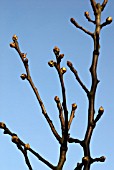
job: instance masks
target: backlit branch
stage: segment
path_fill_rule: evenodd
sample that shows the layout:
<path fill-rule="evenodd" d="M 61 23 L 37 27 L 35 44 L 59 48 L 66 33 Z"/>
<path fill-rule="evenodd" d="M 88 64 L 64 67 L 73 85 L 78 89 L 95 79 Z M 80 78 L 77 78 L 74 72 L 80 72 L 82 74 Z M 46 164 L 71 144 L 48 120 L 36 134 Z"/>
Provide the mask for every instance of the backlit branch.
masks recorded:
<path fill-rule="evenodd" d="M 60 100 L 58 96 L 54 96 L 56 97 L 54 98 L 57 105 L 57 107 L 59 111 L 59 116 L 61 124 L 61 128 L 63 132 L 65 129 L 65 121 L 63 115 L 63 110 L 62 106 L 60 102 Z"/>
<path fill-rule="evenodd" d="M 87 20 L 92 23 L 95 24 L 95 23 L 96 22 L 91 19 L 88 11 L 87 10 L 84 14 Z"/>
<path fill-rule="evenodd" d="M 109 0 L 104 0 L 102 4 L 102 11 L 103 11 L 108 1 Z"/>
<path fill-rule="evenodd" d="M 101 29 L 105 26 L 109 25 L 109 23 L 110 25 L 112 21 L 112 17 L 108 17 L 105 22 L 101 24 Z"/>
<path fill-rule="evenodd" d="M 10 43 L 10 47 L 15 48 L 19 55 L 24 65 L 26 72 L 26 74 L 22 74 L 21 76 L 22 80 L 27 79 L 33 90 L 35 94 L 41 108 L 42 112 L 50 127 L 54 135 L 59 142 L 60 144 L 61 142 L 61 138 L 57 132 L 52 122 L 47 113 L 44 105 L 39 94 L 38 90 L 35 86 L 30 75 L 29 67 L 28 63 L 28 59 L 26 58 L 26 54 L 22 53 L 19 47 L 18 40 L 17 42 L 18 38 L 15 34 L 12 38 L 14 40 L 12 41 L 14 42 Z"/>
<path fill-rule="evenodd" d="M 29 168 L 31 167 L 32 168 L 31 166 L 26 152 L 27 152 L 27 150 L 29 151 L 42 162 L 49 167 L 54 170 L 56 170 L 54 166 L 46 160 L 31 148 L 29 144 L 25 144 L 18 136 L 18 135 L 10 131 L 5 124 L 6 123 L 0 122 L 0 129 L 3 129 L 4 130 L 4 134 L 10 135 L 12 138 L 12 142 L 16 144 L 19 150 L 21 150 L 21 151 L 23 154 L 25 158 L 26 163 Z M 24 146 L 24 150 L 23 148 Z M 30 170 L 32 170 L 31 168 Z"/>
<path fill-rule="evenodd" d="M 76 79 L 77 79 L 78 82 L 87 94 L 89 94 L 89 92 L 87 88 L 83 83 L 80 78 L 79 79 L 78 73 L 75 68 L 74 68 L 72 63 L 69 61 L 67 61 L 67 65 L 74 74 Z"/>
<path fill-rule="evenodd" d="M 95 24 L 95 29 L 94 33 L 92 33 L 82 27 L 72 18 L 71 17 L 71 21 L 75 26 L 83 31 L 92 37 L 94 42 L 94 47 L 92 59 L 92 63 L 90 68 L 91 78 L 91 85 L 90 92 L 85 86 L 80 79 L 77 72 L 74 68 L 72 63 L 68 61 L 67 64 L 68 66 L 74 74 L 77 80 L 81 86 L 85 91 L 87 94 L 89 106 L 88 104 L 88 122 L 86 131 L 85 136 L 83 141 L 81 141 L 77 139 L 69 138 L 69 142 L 72 143 L 78 143 L 82 146 L 84 154 L 84 157 L 82 158 L 82 162 L 81 164 L 77 164 L 76 170 L 77 169 L 82 169 L 82 166 L 84 166 L 84 170 L 89 170 L 92 163 L 96 162 L 97 161 L 103 162 L 105 161 L 104 157 L 97 158 L 93 159 L 91 157 L 91 153 L 90 144 L 92 135 L 96 124 L 103 114 L 104 110 L 101 106 L 98 112 L 98 114 L 95 119 L 95 103 L 97 86 L 99 82 L 98 78 L 97 77 L 97 68 L 100 50 L 100 33 L 102 28 L 112 22 L 112 17 L 108 17 L 104 23 L 102 25 L 101 22 L 101 13 L 104 9 L 108 1 L 106 0 L 103 1 L 102 5 L 99 4 L 101 3 L 96 3 L 96 1 L 94 0 L 90 0 L 91 6 L 92 6 L 95 18 L 95 21 L 91 20 L 90 15 L 89 17 L 89 12 L 85 12 L 85 16 L 88 20 L 89 21 Z M 79 165 L 79 167 L 77 166 Z"/>
<path fill-rule="evenodd" d="M 92 33 L 81 26 L 76 22 L 74 18 L 72 18 L 70 19 L 71 23 L 72 23 L 78 28 L 84 32 L 89 35 L 93 38 L 93 33 Z"/>
<path fill-rule="evenodd" d="M 77 107 L 76 103 L 73 103 L 72 105 L 72 109 L 68 123 L 68 130 L 69 130 L 73 119 L 75 115 L 75 111 L 77 108 Z"/>
<path fill-rule="evenodd" d="M 75 169 L 73 170 L 82 170 L 83 164 L 84 163 L 77 163 L 77 165 Z"/>
<path fill-rule="evenodd" d="M 96 1 L 94 0 L 90 0 L 90 2 L 94 12 L 95 15 L 96 12 Z"/>
<path fill-rule="evenodd" d="M 101 158 L 95 158 L 91 160 L 91 163 L 98 162 L 103 162 L 107 159 L 103 156 L 99 157 Z"/>
<path fill-rule="evenodd" d="M 64 67 L 61 68 L 61 60 L 64 56 L 64 54 L 59 54 L 60 52 L 60 50 L 56 45 L 53 50 L 54 53 L 56 57 L 56 62 L 54 62 L 54 67 L 56 68 L 59 78 L 61 87 L 62 95 L 62 100 L 63 98 L 62 105 L 64 113 L 64 116 L 65 128 L 62 132 L 62 143 L 60 147 L 60 154 L 59 161 L 57 167 L 58 168 L 62 169 L 63 166 L 66 160 L 67 147 L 68 131 L 68 113 L 66 99 L 66 93 L 64 81 L 63 76 L 65 74 L 66 70 L 66 68 Z"/>
<path fill-rule="evenodd" d="M 19 144 L 17 142 L 17 148 L 23 153 L 25 160 L 26 163 L 29 169 L 29 170 L 33 170 L 33 169 L 31 165 L 27 154 L 27 150 L 26 149 L 22 149 L 24 148 Z"/>
<path fill-rule="evenodd" d="M 104 112 L 103 106 L 102 108 L 102 105 L 99 109 L 98 113 L 95 119 L 95 123 L 99 121 L 99 120 L 102 116 Z"/>

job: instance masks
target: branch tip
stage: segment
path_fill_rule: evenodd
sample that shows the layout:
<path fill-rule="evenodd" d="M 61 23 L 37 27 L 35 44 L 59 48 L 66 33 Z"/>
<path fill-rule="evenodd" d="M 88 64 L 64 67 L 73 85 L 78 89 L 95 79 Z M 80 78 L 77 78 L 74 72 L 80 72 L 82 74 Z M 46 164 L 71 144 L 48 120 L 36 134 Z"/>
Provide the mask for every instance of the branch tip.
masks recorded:
<path fill-rule="evenodd" d="M 31 149 L 30 148 L 30 145 L 29 144 L 25 144 L 24 148 L 27 150 Z"/>
<path fill-rule="evenodd" d="M 113 21 L 112 17 L 108 17 L 106 20 L 106 23 L 109 24 Z"/>
<path fill-rule="evenodd" d="M 22 80 L 24 80 L 28 77 L 27 76 L 26 74 L 21 74 L 21 76 L 20 76 Z"/>
<path fill-rule="evenodd" d="M 17 41 L 18 39 L 17 35 L 15 33 L 12 38 L 13 41 Z"/>
<path fill-rule="evenodd" d="M 13 135 L 12 138 L 12 142 L 17 144 L 19 141 L 19 139 L 17 135 Z"/>
<path fill-rule="evenodd" d="M 61 68 L 61 73 L 63 74 L 68 70 L 64 67 Z"/>
<path fill-rule="evenodd" d="M 72 110 L 76 110 L 77 108 L 77 107 L 76 103 L 73 103 L 72 106 Z"/>
<path fill-rule="evenodd" d="M 58 96 L 55 96 L 54 100 L 58 103 L 60 102 L 60 100 Z"/>
<path fill-rule="evenodd" d="M 48 62 L 48 65 L 51 67 L 55 66 L 54 65 L 54 61 L 52 60 Z"/>
<path fill-rule="evenodd" d="M 60 51 L 60 50 L 56 45 L 53 50 L 53 51 L 55 55 L 59 55 Z"/>

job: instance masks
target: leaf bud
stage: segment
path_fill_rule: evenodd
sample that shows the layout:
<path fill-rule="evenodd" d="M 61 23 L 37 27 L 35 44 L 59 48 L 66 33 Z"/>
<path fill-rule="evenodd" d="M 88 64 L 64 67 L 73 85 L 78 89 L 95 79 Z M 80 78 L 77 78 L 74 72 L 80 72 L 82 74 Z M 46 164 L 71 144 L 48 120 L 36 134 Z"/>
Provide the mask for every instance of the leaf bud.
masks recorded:
<path fill-rule="evenodd" d="M 104 108 L 102 106 L 100 107 L 98 112 L 101 114 L 103 114 L 104 110 Z"/>
<path fill-rule="evenodd" d="M 106 159 L 106 157 L 102 156 L 100 158 L 101 163 L 102 161 L 103 163 Z"/>
<path fill-rule="evenodd" d="M 28 58 L 26 58 L 25 57 L 24 62 L 25 65 L 28 64 Z"/>
<path fill-rule="evenodd" d="M 69 61 L 67 61 L 67 65 L 68 67 L 72 67 L 72 63 Z"/>
<path fill-rule="evenodd" d="M 25 146 L 25 149 L 30 149 L 30 145 L 29 144 L 25 144 L 24 148 Z"/>
<path fill-rule="evenodd" d="M 22 55 L 22 58 L 26 58 L 26 55 L 28 54 L 25 53 L 20 54 Z"/>
<path fill-rule="evenodd" d="M 73 103 L 72 106 L 72 110 L 75 110 L 77 107 L 76 103 Z"/>
<path fill-rule="evenodd" d="M 75 23 L 75 19 L 73 18 L 70 19 L 71 23 Z"/>
<path fill-rule="evenodd" d="M 53 52 L 56 54 L 54 55 L 59 55 L 60 51 L 60 50 L 56 45 L 53 50 Z"/>
<path fill-rule="evenodd" d="M 64 56 L 64 54 L 60 54 L 59 57 L 61 60 Z"/>
<path fill-rule="evenodd" d="M 13 41 L 17 41 L 18 39 L 17 35 L 15 33 L 12 38 Z"/>
<path fill-rule="evenodd" d="M 54 61 L 52 60 L 48 62 L 48 65 L 51 67 L 55 66 L 54 65 Z"/>
<path fill-rule="evenodd" d="M 27 78 L 26 74 L 21 74 L 21 76 L 20 76 L 22 80 L 25 80 Z"/>
<path fill-rule="evenodd" d="M 12 42 L 11 44 L 10 42 L 10 47 L 13 48 L 17 47 L 16 46 L 14 42 Z"/>
<path fill-rule="evenodd" d="M 83 14 L 87 17 L 89 16 L 89 12 L 87 11 Z"/>
<path fill-rule="evenodd" d="M 6 126 L 4 122 L 0 122 L 0 128 L 3 129 L 6 127 Z"/>
<path fill-rule="evenodd" d="M 18 136 L 14 135 L 12 137 L 12 142 L 17 143 L 18 143 Z"/>
<path fill-rule="evenodd" d="M 108 17 L 106 20 L 107 24 L 110 24 L 112 21 L 112 17 Z"/>
<path fill-rule="evenodd" d="M 60 101 L 58 96 L 55 96 L 54 100 L 58 103 Z"/>
<path fill-rule="evenodd" d="M 84 164 L 86 164 L 89 160 L 88 156 L 86 156 L 82 158 L 83 165 Z"/>
<path fill-rule="evenodd" d="M 68 70 L 64 67 L 61 68 L 61 73 L 63 74 Z"/>

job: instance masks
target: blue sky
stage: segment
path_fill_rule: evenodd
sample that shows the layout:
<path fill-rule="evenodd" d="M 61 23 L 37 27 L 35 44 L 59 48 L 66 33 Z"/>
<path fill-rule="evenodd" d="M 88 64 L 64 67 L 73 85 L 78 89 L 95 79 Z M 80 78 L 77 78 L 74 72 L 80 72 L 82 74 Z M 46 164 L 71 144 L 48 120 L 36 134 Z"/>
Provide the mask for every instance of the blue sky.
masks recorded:
<path fill-rule="evenodd" d="M 94 31 L 94 26 L 85 19 L 84 14 L 85 11 L 89 11 L 92 18 L 94 17 L 92 11 L 89 0 L 72 0 L 68 1 L 62 0 L 55 1 L 49 0 L 22 0 L 18 1 L 14 0 L 5 0 L 1 2 L 0 9 L 0 77 L 1 81 L 0 86 L 0 122 L 5 122 L 10 129 L 14 132 L 26 143 L 30 143 L 31 147 L 37 151 L 55 165 L 56 165 L 58 158 L 58 144 L 51 132 L 42 114 L 34 94 L 27 81 L 23 81 L 20 79 L 20 75 L 25 72 L 23 65 L 14 49 L 9 48 L 9 44 L 12 40 L 12 37 L 15 33 L 19 38 L 19 42 L 22 52 L 27 53 L 31 74 L 34 82 L 39 91 L 48 113 L 59 133 L 60 131 L 58 111 L 54 99 L 57 94 L 61 99 L 61 91 L 58 77 L 55 69 L 48 66 L 47 61 L 54 60 L 53 47 L 58 46 L 65 55 L 61 66 L 67 67 L 66 64 L 67 60 L 72 61 L 80 76 L 89 89 L 92 81 L 91 80 L 89 69 L 92 57 L 93 43 L 90 37 L 74 27 L 70 22 L 70 18 L 74 17 L 78 23 L 91 31 Z M 100 54 L 98 66 L 98 77 L 100 81 L 97 91 L 95 108 L 97 113 L 100 106 L 103 106 L 105 110 L 103 117 L 98 123 L 95 129 L 91 143 L 91 152 L 93 157 L 98 157 L 103 155 L 107 158 L 105 163 L 97 163 L 92 166 L 91 170 L 101 170 L 114 169 L 114 155 L 113 151 L 114 137 L 113 128 L 114 130 L 114 103 L 113 105 L 114 97 L 114 80 L 113 76 L 114 70 L 114 36 L 114 23 L 106 27 L 102 30 L 100 42 L 101 44 Z M 86 128 L 87 118 L 88 102 L 85 94 L 75 79 L 72 73 L 67 68 L 67 72 L 64 76 L 67 96 L 68 109 L 70 113 L 72 103 L 76 102 L 78 106 L 75 118 L 72 124 L 70 133 L 72 137 L 83 139 Z M 3 134 L 1 129 L 0 134 L 0 166 L 2 170 L 21 170 L 19 169 L 28 170 L 24 162 L 23 156 L 13 143 L 11 143 L 11 138 L 8 136 Z M 78 161 L 79 163 L 83 155 L 82 149 L 79 145 L 71 144 L 69 147 L 66 164 L 62 170 L 66 170 L 73 169 Z M 114 14 L 113 10 L 114 2 L 110 0 L 102 14 L 102 22 L 109 16 L 114 18 Z M 47 170 L 48 168 L 30 154 L 29 155 L 34 170 L 42 169 L 43 170 Z M 103 2 L 100 0 L 96 2 Z"/>

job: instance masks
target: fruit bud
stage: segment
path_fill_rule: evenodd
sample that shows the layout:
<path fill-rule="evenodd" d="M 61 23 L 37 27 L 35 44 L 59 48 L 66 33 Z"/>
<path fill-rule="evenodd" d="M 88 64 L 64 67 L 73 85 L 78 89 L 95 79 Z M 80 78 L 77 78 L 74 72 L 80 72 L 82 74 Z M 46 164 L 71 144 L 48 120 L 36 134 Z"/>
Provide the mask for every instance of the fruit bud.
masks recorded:
<path fill-rule="evenodd" d="M 100 158 L 101 163 L 102 161 L 103 163 L 106 159 L 106 157 L 102 156 Z"/>
<path fill-rule="evenodd" d="M 64 67 L 61 68 L 61 73 L 63 74 L 68 70 Z"/>
<path fill-rule="evenodd" d="M 12 137 L 12 142 L 17 143 L 18 143 L 18 136 L 14 135 Z"/>
<path fill-rule="evenodd" d="M 112 17 L 108 17 L 106 20 L 107 24 L 110 24 L 112 21 Z"/>
<path fill-rule="evenodd" d="M 72 106 L 72 110 L 75 110 L 77 107 L 76 103 L 73 103 Z"/>
<path fill-rule="evenodd" d="M 17 35 L 13 35 L 12 39 L 13 41 L 17 41 L 18 39 Z"/>
<path fill-rule="evenodd" d="M 58 103 L 60 101 L 58 96 L 55 96 L 54 100 Z"/>
<path fill-rule="evenodd" d="M 48 62 L 48 65 L 51 67 L 55 66 L 54 65 L 54 61 L 52 60 Z"/>
<path fill-rule="evenodd" d="M 87 17 L 89 16 L 89 12 L 87 11 L 83 14 Z"/>
<path fill-rule="evenodd" d="M 100 107 L 98 112 L 101 114 L 103 114 L 104 110 L 104 108 L 102 106 Z"/>
<path fill-rule="evenodd" d="M 25 149 L 30 149 L 30 145 L 29 144 L 25 144 L 24 148 L 25 146 Z"/>
<path fill-rule="evenodd" d="M 73 18 L 70 19 L 71 23 L 75 23 L 75 19 Z"/>
<path fill-rule="evenodd" d="M 86 164 L 89 160 L 88 156 L 86 156 L 82 158 L 83 165 L 84 164 Z"/>
<path fill-rule="evenodd" d="M 67 61 L 67 66 L 72 67 L 72 63 L 69 61 Z"/>
<path fill-rule="evenodd" d="M 22 58 L 26 58 L 26 55 L 28 54 L 22 53 Z"/>
<path fill-rule="evenodd" d="M 4 129 L 6 126 L 4 122 L 0 122 L 0 128 Z"/>
<path fill-rule="evenodd" d="M 25 57 L 24 62 L 25 65 L 28 64 L 28 58 L 26 58 Z"/>
<path fill-rule="evenodd" d="M 59 55 L 60 50 L 56 45 L 53 50 L 53 52 L 56 54 L 54 55 Z"/>
<path fill-rule="evenodd" d="M 21 74 L 21 76 L 20 76 L 22 80 L 25 80 L 27 78 L 26 74 Z"/>
<path fill-rule="evenodd" d="M 59 57 L 61 60 L 64 56 L 64 54 L 60 54 Z"/>
<path fill-rule="evenodd" d="M 10 47 L 13 48 L 17 47 L 16 46 L 14 42 L 12 42 L 11 44 L 10 42 Z"/>

